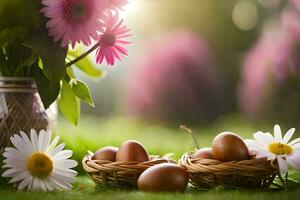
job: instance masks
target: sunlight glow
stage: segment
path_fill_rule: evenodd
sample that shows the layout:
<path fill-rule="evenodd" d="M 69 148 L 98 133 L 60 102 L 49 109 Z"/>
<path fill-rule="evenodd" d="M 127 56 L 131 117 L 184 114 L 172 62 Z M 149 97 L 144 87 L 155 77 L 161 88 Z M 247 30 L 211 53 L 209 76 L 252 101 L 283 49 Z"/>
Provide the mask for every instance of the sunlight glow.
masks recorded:
<path fill-rule="evenodd" d="M 142 0 L 129 0 L 129 4 L 128 5 L 124 7 L 124 12 L 121 14 L 124 14 L 126 16 L 131 15 L 138 11 L 139 8 L 140 10 L 140 1 Z"/>

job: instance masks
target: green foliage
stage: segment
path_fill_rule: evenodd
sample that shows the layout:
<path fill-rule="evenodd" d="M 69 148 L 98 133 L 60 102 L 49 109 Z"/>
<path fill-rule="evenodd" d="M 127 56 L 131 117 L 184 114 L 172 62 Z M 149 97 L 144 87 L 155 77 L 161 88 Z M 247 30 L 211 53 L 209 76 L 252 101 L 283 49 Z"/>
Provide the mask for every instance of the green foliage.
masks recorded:
<path fill-rule="evenodd" d="M 28 37 L 41 28 L 43 21 L 43 16 L 39 11 L 41 7 L 40 1 L 34 0 L 1 0 L 0 3 L 0 46 L 8 45 L 25 40 Z"/>
<path fill-rule="evenodd" d="M 72 81 L 73 85 L 72 83 L 72 89 L 75 95 L 83 101 L 87 103 L 88 105 L 93 106 L 94 106 L 94 104 L 91 96 L 90 91 L 87 85 L 83 82 L 78 80 L 76 80 Z"/>
<path fill-rule="evenodd" d="M 64 80 L 62 82 L 62 86 L 61 93 L 59 101 L 59 106 L 60 110 L 68 120 L 77 125 L 78 120 L 80 116 L 80 103 L 72 89 L 70 83 Z"/>
<path fill-rule="evenodd" d="M 36 67 L 34 71 L 34 75 L 39 93 L 45 108 L 48 108 L 56 99 L 59 94 L 60 90 L 60 81 L 56 82 L 52 82 L 45 76 L 40 68 Z"/>
<path fill-rule="evenodd" d="M 61 47 L 60 42 L 54 42 L 52 38 L 48 36 L 48 32 L 45 25 L 47 20 L 40 12 L 42 5 L 40 0 L 0 0 L 0 73 L 2 76 L 25 77 L 34 77 L 37 83 L 38 90 L 45 108 L 48 108 L 57 98 L 60 93 L 59 108 L 67 118 L 76 125 L 80 115 L 80 99 L 90 105 L 94 106 L 88 86 L 82 82 L 77 80 L 71 68 L 66 69 L 66 56 L 68 49 Z M 94 77 L 101 77 L 102 71 L 94 67 L 86 57 L 75 65 L 87 75 Z M 74 59 L 82 53 L 82 49 L 75 51 L 70 51 L 68 59 Z"/>
<path fill-rule="evenodd" d="M 87 176 L 78 176 L 73 191 L 51 192 L 39 192 L 17 191 L 14 189 L 6 187 L 0 189 L 1 194 L 0 199 L 7 200 L 14 200 L 18 199 L 27 200 L 38 200 L 42 199 L 49 200 L 120 200 L 174 200 L 178 199 L 183 200 L 297 200 L 299 195 L 300 190 L 282 191 L 273 191 L 267 190 L 268 191 L 254 190 L 256 191 L 243 190 L 212 189 L 209 191 L 198 191 L 189 189 L 184 193 L 146 193 L 136 190 L 125 190 L 113 188 L 95 188 L 94 182 Z"/>
<path fill-rule="evenodd" d="M 31 68 L 38 63 L 36 63 L 37 59 L 38 59 L 36 55 L 31 49 L 21 45 L 22 44 L 17 44 L 13 45 L 10 45 L 2 48 L 2 52 L 0 49 L 1 59 L 1 70 L 4 76 L 21 76 L 25 77 L 31 75 Z"/>
<path fill-rule="evenodd" d="M 66 66 L 65 61 L 67 50 L 66 48 L 62 48 L 59 43 L 53 41 L 53 38 L 49 37 L 46 32 L 42 32 L 38 35 L 36 35 L 25 41 L 24 44 L 26 46 L 32 48 L 41 59 L 43 64 L 43 69 L 44 73 L 49 80 L 53 82 L 57 82 L 59 81 L 65 76 L 66 72 Z"/>
<path fill-rule="evenodd" d="M 76 67 L 89 76 L 94 77 L 100 77 L 104 74 L 103 73 L 100 69 L 95 68 L 93 64 L 90 61 L 88 57 L 86 57 L 75 64 Z M 84 52 L 82 48 L 79 48 L 75 50 L 69 50 L 68 53 L 67 58 L 70 60 L 72 60 L 80 55 Z"/>
<path fill-rule="evenodd" d="M 84 101 L 86 103 L 91 106 L 95 106 L 94 105 L 90 92 L 90 91 L 87 85 L 81 81 L 74 79 L 66 78 L 66 79 L 62 81 L 62 87 L 59 100 L 59 106 L 60 110 L 69 121 L 76 125 L 80 116 L 80 100 Z"/>

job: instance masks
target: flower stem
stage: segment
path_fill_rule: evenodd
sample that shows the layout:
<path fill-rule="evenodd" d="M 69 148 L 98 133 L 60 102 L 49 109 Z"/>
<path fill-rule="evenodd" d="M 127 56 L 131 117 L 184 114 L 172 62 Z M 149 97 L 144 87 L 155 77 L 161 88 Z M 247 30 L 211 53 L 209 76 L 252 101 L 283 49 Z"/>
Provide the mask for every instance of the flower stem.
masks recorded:
<path fill-rule="evenodd" d="M 180 125 L 180 128 L 184 131 L 191 135 L 194 141 L 195 145 L 197 149 L 200 149 L 200 147 L 195 136 L 192 132 L 193 131 L 184 125 Z"/>
<path fill-rule="evenodd" d="M 102 43 L 98 42 L 88 50 L 82 54 L 78 57 L 66 64 L 67 67 L 69 67 L 74 64 L 81 60 L 87 56 L 92 52 L 98 48 L 101 44 Z"/>
<path fill-rule="evenodd" d="M 289 187 L 288 176 L 288 171 L 285 176 L 285 178 L 287 189 Z"/>
<path fill-rule="evenodd" d="M 286 191 L 288 188 L 287 182 L 282 178 L 282 177 L 280 173 L 280 171 L 278 175 L 278 176 L 283 185 Z"/>

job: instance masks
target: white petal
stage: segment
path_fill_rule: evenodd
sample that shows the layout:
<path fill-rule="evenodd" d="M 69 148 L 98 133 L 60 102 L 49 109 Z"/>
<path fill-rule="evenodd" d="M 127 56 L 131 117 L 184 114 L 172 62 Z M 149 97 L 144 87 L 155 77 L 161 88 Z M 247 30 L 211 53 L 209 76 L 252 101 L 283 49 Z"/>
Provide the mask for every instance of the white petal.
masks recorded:
<path fill-rule="evenodd" d="M 300 143 L 298 143 L 291 146 L 294 150 L 296 150 L 300 149 Z"/>
<path fill-rule="evenodd" d="M 300 154 L 300 149 L 293 149 L 293 154 Z"/>
<path fill-rule="evenodd" d="M 18 150 L 21 154 L 26 155 L 25 151 L 24 153 L 23 145 L 22 141 L 21 141 L 18 139 L 18 135 L 14 135 L 13 137 L 10 137 L 10 139 L 12 143 Z"/>
<path fill-rule="evenodd" d="M 289 165 L 295 170 L 300 171 L 300 155 L 296 155 L 296 156 L 287 157 L 286 160 Z"/>
<path fill-rule="evenodd" d="M 38 138 L 38 150 L 42 152 L 45 152 L 43 150 L 43 146 L 45 135 L 45 130 L 41 130 L 39 133 Z"/>
<path fill-rule="evenodd" d="M 2 175 L 4 177 L 14 177 L 15 175 L 20 173 L 20 170 L 13 168 L 11 169 L 9 169 L 5 171 Z"/>
<path fill-rule="evenodd" d="M 271 133 L 267 132 L 264 134 L 265 138 L 268 138 L 266 139 L 270 142 L 268 143 L 273 143 L 275 140 Z"/>
<path fill-rule="evenodd" d="M 21 157 L 15 156 L 16 157 L 11 158 L 13 157 L 8 158 L 3 161 L 3 163 L 7 164 L 12 165 L 22 166 L 25 165 L 26 161 L 27 160 L 23 158 L 25 157 Z"/>
<path fill-rule="evenodd" d="M 32 177 L 28 177 L 25 179 L 19 184 L 18 189 L 21 190 L 22 190 L 26 188 L 30 187 L 32 181 Z"/>
<path fill-rule="evenodd" d="M 62 144 L 61 144 L 56 147 L 51 151 L 49 153 L 50 157 L 53 157 L 64 149 L 65 145 L 63 142 Z"/>
<path fill-rule="evenodd" d="M 44 182 L 46 187 L 48 191 L 53 191 L 54 189 L 54 188 L 51 184 L 49 180 L 48 180 Z"/>
<path fill-rule="evenodd" d="M 9 183 L 13 183 L 18 182 L 30 176 L 30 174 L 26 171 L 21 172 L 19 175 L 18 175 L 12 178 L 9 182 Z"/>
<path fill-rule="evenodd" d="M 46 151 L 48 152 L 54 149 L 58 143 L 60 138 L 59 136 L 56 136 L 51 143 Z"/>
<path fill-rule="evenodd" d="M 259 132 L 254 133 L 253 136 L 257 141 L 265 146 L 266 146 L 272 142 L 272 138 L 270 141 L 267 135 L 266 137 L 264 133 L 259 131 Z"/>
<path fill-rule="evenodd" d="M 266 153 L 268 160 L 272 161 L 276 159 L 276 155 L 272 154 L 274 153 L 267 152 Z"/>
<path fill-rule="evenodd" d="M 264 145 L 254 140 L 251 140 L 248 139 L 244 140 L 249 149 L 257 151 L 264 150 L 265 150 L 265 149 Z"/>
<path fill-rule="evenodd" d="M 274 131 L 275 141 L 280 142 L 282 142 L 282 134 L 281 129 L 279 125 L 275 125 L 274 127 Z"/>
<path fill-rule="evenodd" d="M 50 144 L 51 140 L 51 132 L 50 131 L 46 131 L 45 138 L 44 137 L 43 151 L 45 152 L 48 148 Z"/>
<path fill-rule="evenodd" d="M 267 158 L 267 154 L 262 153 L 259 153 L 255 156 L 257 159 L 262 158 Z"/>
<path fill-rule="evenodd" d="M 288 143 L 289 141 L 292 137 L 296 129 L 294 128 L 292 128 L 288 130 L 283 139 L 283 143 Z"/>
<path fill-rule="evenodd" d="M 34 151 L 32 145 L 31 141 L 30 140 L 25 132 L 21 131 L 20 133 L 23 139 L 23 141 L 25 145 L 28 149 L 28 154 L 30 154 Z"/>
<path fill-rule="evenodd" d="M 10 147 L 6 147 L 4 150 L 8 152 L 13 151 L 11 152 L 16 152 L 20 153 L 16 148 Z"/>
<path fill-rule="evenodd" d="M 266 158 L 271 161 L 275 160 L 276 158 L 277 157 L 273 154 L 265 150 L 266 151 L 261 151 L 257 153 L 256 157 L 257 159 L 260 158 Z"/>
<path fill-rule="evenodd" d="M 67 159 L 71 157 L 73 153 L 73 151 L 69 150 L 64 150 L 56 154 L 53 158 L 53 160 L 57 161 L 59 160 L 63 160 Z"/>
<path fill-rule="evenodd" d="M 288 145 L 292 146 L 293 145 L 299 143 L 300 143 L 300 138 L 298 138 L 288 143 Z"/>
<path fill-rule="evenodd" d="M 33 129 L 31 129 L 31 140 L 32 146 L 34 151 L 38 151 L 38 138 L 35 130 Z"/>
<path fill-rule="evenodd" d="M 29 184 L 27 188 L 27 190 L 31 190 L 32 189 L 33 181 L 33 177 L 31 176 L 28 177 L 30 183 Z"/>
<path fill-rule="evenodd" d="M 38 190 L 39 189 L 38 180 L 37 178 L 33 178 L 33 179 L 31 187 L 32 190 Z"/>
<path fill-rule="evenodd" d="M 76 181 L 76 178 L 73 176 L 67 176 L 59 174 L 53 173 L 53 177 L 58 181 L 64 183 L 72 183 Z"/>
<path fill-rule="evenodd" d="M 76 174 L 78 173 L 74 170 L 61 168 L 54 168 L 53 173 L 54 173 L 64 176 L 70 176 L 70 177 L 78 175 Z"/>
<path fill-rule="evenodd" d="M 25 160 L 26 160 L 27 156 L 23 155 L 25 154 L 20 154 L 22 153 L 16 150 L 17 149 L 13 150 L 12 149 L 8 151 L 6 151 L 2 154 L 5 158 L 10 159 Z"/>
<path fill-rule="evenodd" d="M 53 177 L 50 177 L 52 184 L 57 190 L 68 190 L 69 188 L 67 185 L 60 182 Z"/>
<path fill-rule="evenodd" d="M 278 166 L 279 164 L 279 169 L 281 174 L 286 174 L 288 171 L 288 165 L 286 161 L 287 160 L 282 159 L 284 158 L 278 157 L 277 156 Z"/>
<path fill-rule="evenodd" d="M 67 159 L 69 160 L 59 160 L 55 162 L 54 163 L 55 167 L 64 168 L 73 168 L 77 166 L 78 164 L 75 160 L 71 160 Z"/>
<path fill-rule="evenodd" d="M 44 180 L 40 180 L 40 187 L 42 191 L 46 192 L 47 190 L 47 186 L 46 188 L 45 181 Z"/>

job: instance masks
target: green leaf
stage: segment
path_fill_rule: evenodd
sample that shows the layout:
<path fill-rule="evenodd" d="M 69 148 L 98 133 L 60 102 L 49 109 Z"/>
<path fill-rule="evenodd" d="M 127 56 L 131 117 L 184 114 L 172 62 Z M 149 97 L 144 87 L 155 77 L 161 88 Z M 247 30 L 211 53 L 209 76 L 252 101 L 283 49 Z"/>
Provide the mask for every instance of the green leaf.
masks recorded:
<path fill-rule="evenodd" d="M 79 117 L 80 117 L 80 103 L 76 96 L 75 95 L 70 84 L 67 81 L 63 80 L 62 82 L 62 86 L 61 93 L 59 101 L 59 106 L 60 110 L 68 120 L 77 125 Z"/>
<path fill-rule="evenodd" d="M 41 34 L 33 36 L 33 37 L 23 43 L 26 46 L 34 50 L 37 55 L 39 55 L 42 61 L 43 65 L 43 69 L 44 73 L 49 80 L 53 82 L 57 82 L 59 81 L 65 76 L 66 72 L 66 68 L 65 59 L 67 50 L 66 48 L 62 48 L 58 43 L 53 41 L 53 39 L 48 36 L 47 33 L 42 32 Z"/>
<path fill-rule="evenodd" d="M 94 107 L 94 103 L 92 99 L 90 91 L 88 87 L 84 82 L 77 80 L 73 80 L 73 82 L 72 89 L 76 96 L 91 106 Z"/>
<path fill-rule="evenodd" d="M 75 75 L 73 69 L 69 67 L 67 69 L 67 76 L 70 78 L 75 79 Z"/>
<path fill-rule="evenodd" d="M 95 67 L 94 66 L 90 61 L 88 57 L 85 58 L 77 62 L 75 65 L 78 68 L 86 74 L 92 77 L 101 77 L 103 74 L 103 72 Z M 68 53 L 68 57 L 71 61 L 72 60 L 77 57 L 83 53 L 83 52 L 80 48 L 76 51 L 69 50 Z"/>
<path fill-rule="evenodd" d="M 36 81 L 39 94 L 46 109 L 56 100 L 58 95 L 60 91 L 60 82 L 50 82 L 49 79 L 47 79 L 40 68 L 36 67 L 34 72 L 34 76 Z"/>

